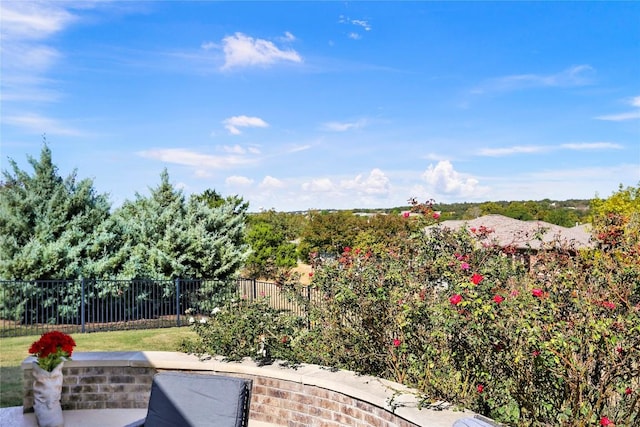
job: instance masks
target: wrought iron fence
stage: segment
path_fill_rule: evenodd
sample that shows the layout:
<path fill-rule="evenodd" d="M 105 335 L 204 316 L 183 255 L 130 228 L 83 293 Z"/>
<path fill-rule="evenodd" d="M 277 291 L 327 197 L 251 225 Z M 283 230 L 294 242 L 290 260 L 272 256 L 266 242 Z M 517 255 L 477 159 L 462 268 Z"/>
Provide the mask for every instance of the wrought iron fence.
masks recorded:
<path fill-rule="evenodd" d="M 275 308 L 288 310 L 303 317 L 305 309 L 285 295 L 276 284 L 248 279 L 239 279 L 231 286 L 215 280 L 193 280 L 177 279 L 173 281 L 147 280 L 119 281 L 115 280 L 59 280 L 37 281 L 0 281 L 0 337 L 5 337 L 40 334 L 53 329 L 70 333 L 169 327 L 187 325 L 186 313 L 207 315 L 213 308 L 228 304 L 238 298 L 252 300 L 261 297 L 269 297 L 270 304 Z M 310 289 L 306 287 L 300 289 L 306 297 L 310 297 Z"/>

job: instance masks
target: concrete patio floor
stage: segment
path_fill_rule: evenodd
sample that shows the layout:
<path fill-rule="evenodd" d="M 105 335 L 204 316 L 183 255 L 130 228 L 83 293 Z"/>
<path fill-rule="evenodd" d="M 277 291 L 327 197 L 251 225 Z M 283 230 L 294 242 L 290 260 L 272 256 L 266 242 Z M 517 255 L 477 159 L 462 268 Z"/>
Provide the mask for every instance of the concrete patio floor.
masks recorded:
<path fill-rule="evenodd" d="M 123 427 L 146 416 L 146 409 L 100 409 L 98 410 L 80 410 L 64 411 L 65 427 Z M 37 427 L 37 425 L 34 413 L 23 414 L 23 407 L 10 407 L 8 408 L 0 408 L 0 427 Z M 253 420 L 249 420 L 249 427 L 276 427 L 276 425 Z"/>

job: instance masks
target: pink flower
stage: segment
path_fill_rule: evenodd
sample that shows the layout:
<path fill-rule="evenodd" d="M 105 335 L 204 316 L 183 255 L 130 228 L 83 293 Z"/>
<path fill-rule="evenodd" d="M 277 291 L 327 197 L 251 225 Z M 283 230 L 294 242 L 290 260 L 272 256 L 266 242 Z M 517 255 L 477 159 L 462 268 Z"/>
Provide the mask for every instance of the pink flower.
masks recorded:
<path fill-rule="evenodd" d="M 401 341 L 398 339 L 396 337 L 393 341 L 393 346 L 395 347 L 399 347 L 401 345 Z"/>
<path fill-rule="evenodd" d="M 475 285 L 478 285 L 483 280 L 483 276 L 477 273 L 474 273 L 471 278 L 471 282 Z"/>
<path fill-rule="evenodd" d="M 515 298 L 516 297 L 519 295 L 519 291 L 514 289 L 510 292 L 510 296 Z"/>
<path fill-rule="evenodd" d="M 484 390 L 484 385 L 482 384 L 478 384 L 477 387 L 477 391 L 478 393 L 482 393 Z"/>
<path fill-rule="evenodd" d="M 348 253 L 351 252 L 351 248 L 349 247 L 345 247 L 343 251 L 344 253 Z"/>
<path fill-rule="evenodd" d="M 496 295 L 493 297 L 493 301 L 497 304 L 499 304 L 504 301 L 504 298 L 500 295 Z"/>
<path fill-rule="evenodd" d="M 436 212 L 434 212 L 432 216 L 435 219 L 439 219 L 440 217 L 440 213 Z"/>
<path fill-rule="evenodd" d="M 534 357 L 538 357 L 540 355 L 540 351 L 536 350 L 534 350 L 533 353 L 532 353 Z"/>
<path fill-rule="evenodd" d="M 450 303 L 454 305 L 458 305 L 462 300 L 462 296 L 459 294 L 455 294 L 449 298 Z"/>
<path fill-rule="evenodd" d="M 476 229 L 477 228 L 473 227 L 471 229 L 470 227 L 470 231 L 473 233 L 476 233 Z"/>
<path fill-rule="evenodd" d="M 614 425 L 614 424 L 608 417 L 604 416 L 600 418 L 600 425 L 604 427 L 612 425 Z"/>
<path fill-rule="evenodd" d="M 602 306 L 609 309 L 614 310 L 616 307 L 615 303 L 608 301 L 603 301 L 602 304 Z"/>
<path fill-rule="evenodd" d="M 471 267 L 470 266 L 468 263 L 464 262 L 462 262 L 460 266 L 461 269 L 463 270 L 467 270 Z"/>
<path fill-rule="evenodd" d="M 406 211 L 402 213 L 403 218 L 409 218 L 410 216 L 410 212 Z"/>
<path fill-rule="evenodd" d="M 532 295 L 539 298 L 543 296 L 543 291 L 541 289 L 537 288 L 536 288 L 532 290 Z"/>

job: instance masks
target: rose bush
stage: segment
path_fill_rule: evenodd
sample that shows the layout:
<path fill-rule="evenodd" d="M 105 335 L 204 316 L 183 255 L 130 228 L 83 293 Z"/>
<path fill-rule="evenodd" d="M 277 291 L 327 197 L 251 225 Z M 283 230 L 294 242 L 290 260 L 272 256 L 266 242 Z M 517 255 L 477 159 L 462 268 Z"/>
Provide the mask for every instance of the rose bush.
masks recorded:
<path fill-rule="evenodd" d="M 401 382 L 420 390 L 425 405 L 442 399 L 476 411 L 506 424 L 522 426 L 553 425 L 585 426 L 602 424 L 628 426 L 640 424 L 640 252 L 639 237 L 623 234 L 639 229 L 615 220 L 615 245 L 608 240 L 606 248 L 578 251 L 559 242 L 549 242 L 536 252 L 495 246 L 490 228 L 454 231 L 438 228 L 419 229 L 405 244 L 374 253 L 365 247 L 346 247 L 339 258 L 316 262 L 312 280 L 316 298 L 298 298 L 309 314 L 307 325 L 270 309 L 267 300 L 240 306 L 240 310 L 213 317 L 207 325 L 196 325 L 209 351 L 234 357 L 255 355 L 260 336 L 270 336 L 273 356 L 357 371 Z M 414 210 L 423 212 L 428 225 L 437 219 L 430 212 L 430 205 L 416 205 Z M 280 283 L 294 298 L 298 294 L 294 280 Z M 606 230 L 598 229 L 597 235 L 609 236 Z"/>

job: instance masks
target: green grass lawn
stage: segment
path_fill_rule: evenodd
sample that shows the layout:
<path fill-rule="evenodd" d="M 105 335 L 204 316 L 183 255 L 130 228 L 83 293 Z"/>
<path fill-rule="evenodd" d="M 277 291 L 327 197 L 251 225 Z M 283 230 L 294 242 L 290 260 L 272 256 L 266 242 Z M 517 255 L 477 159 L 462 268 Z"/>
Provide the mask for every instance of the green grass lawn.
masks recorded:
<path fill-rule="evenodd" d="M 171 328 L 107 332 L 85 333 L 71 334 L 77 344 L 74 351 L 80 352 L 93 351 L 176 351 L 183 340 L 197 338 L 196 334 L 188 327 L 177 328 Z M 20 366 L 24 359 L 29 356 L 28 351 L 31 344 L 39 338 L 39 335 L 22 337 L 0 338 L 0 407 L 21 406 L 23 397 L 22 372 Z"/>

